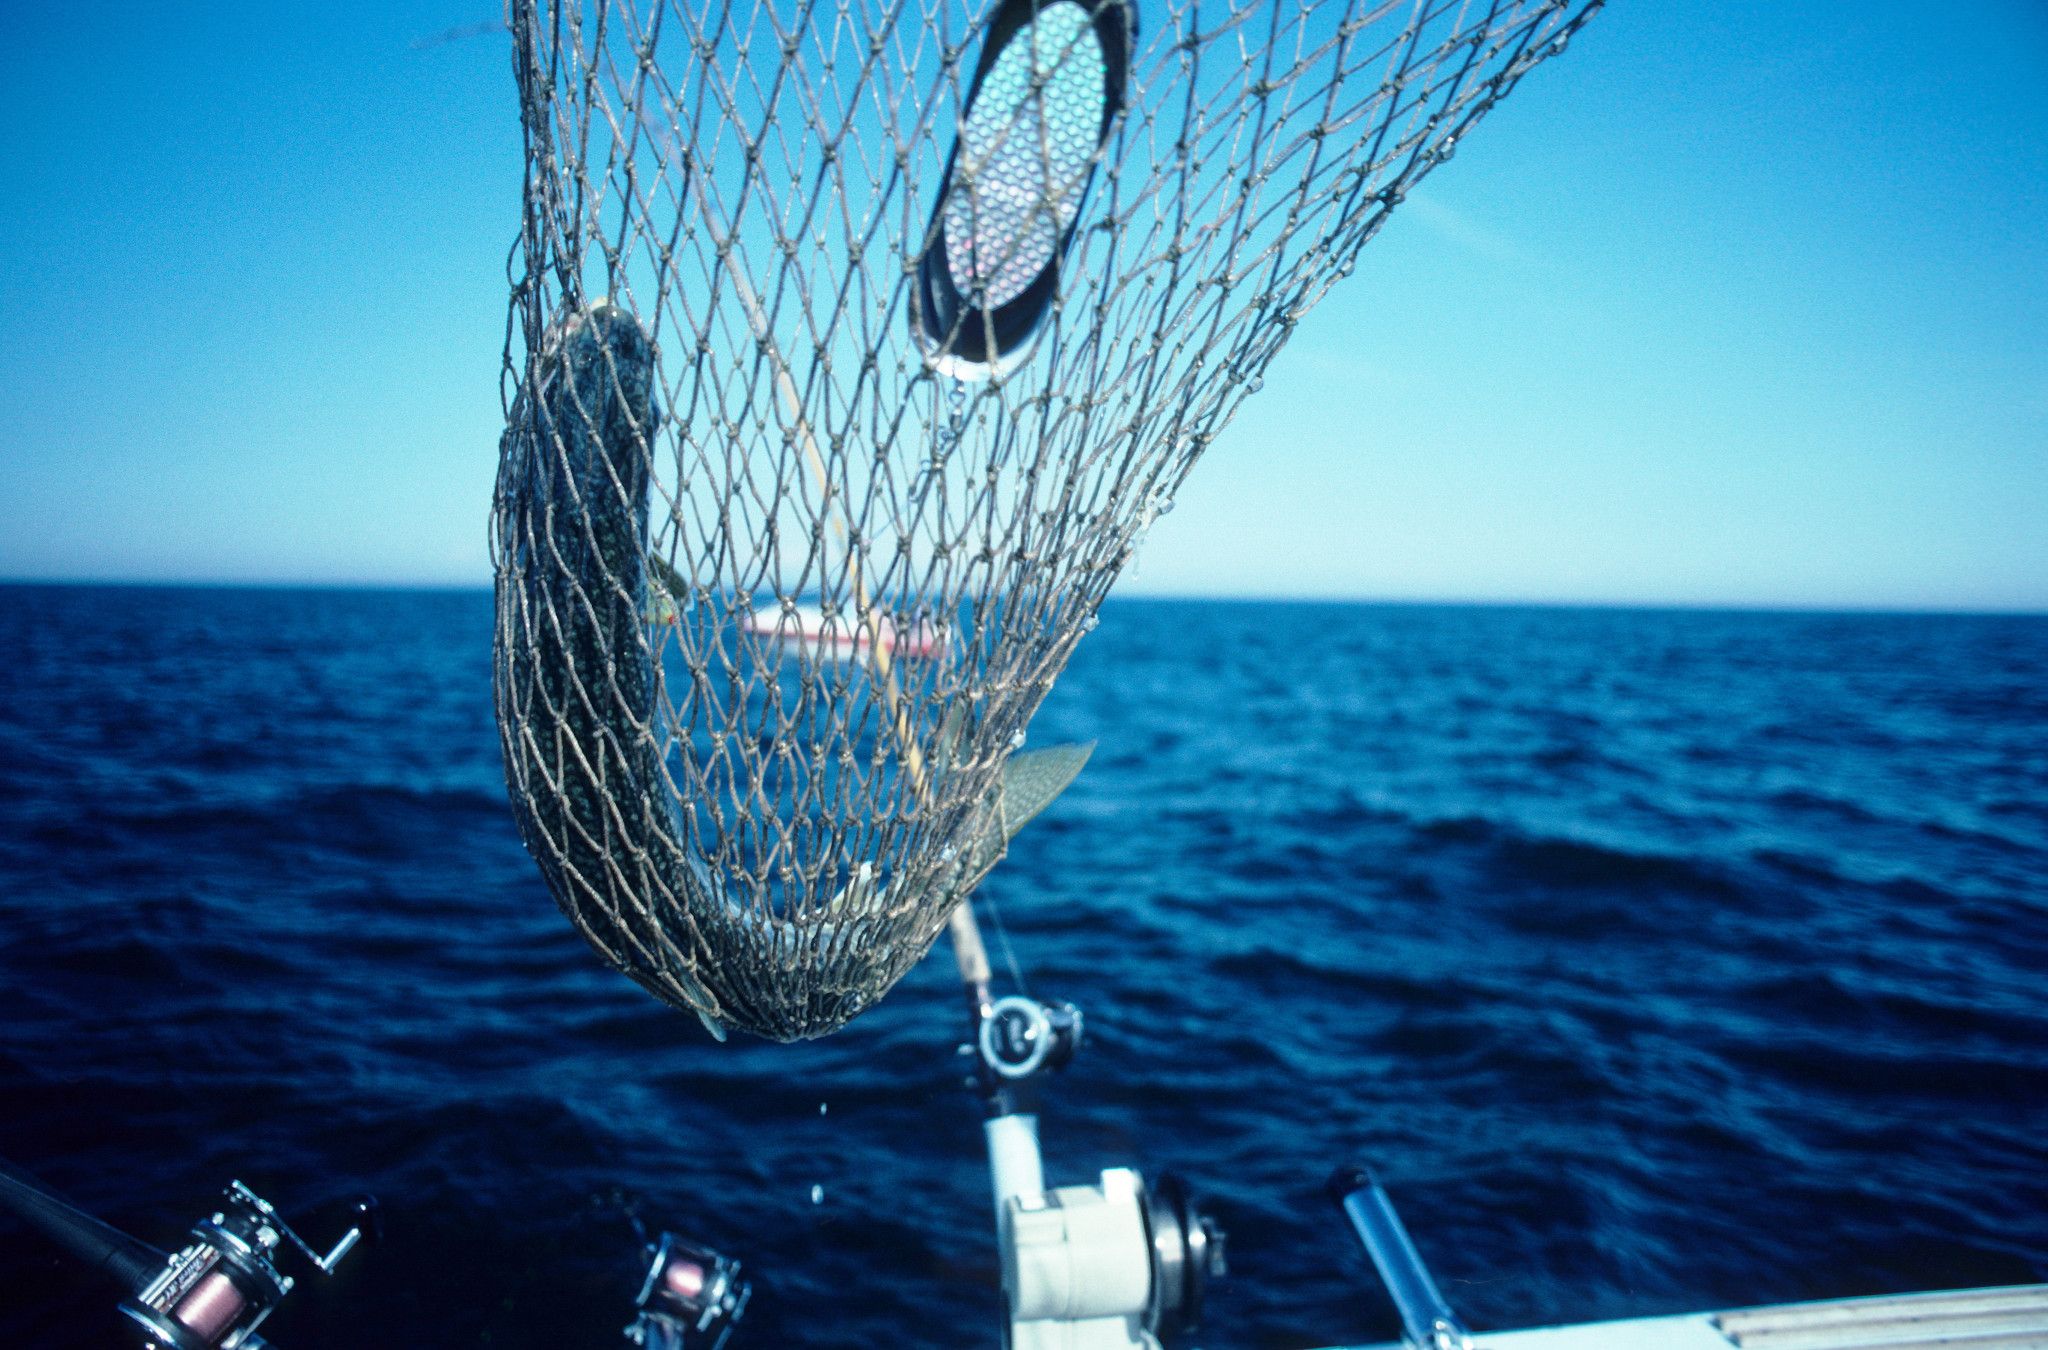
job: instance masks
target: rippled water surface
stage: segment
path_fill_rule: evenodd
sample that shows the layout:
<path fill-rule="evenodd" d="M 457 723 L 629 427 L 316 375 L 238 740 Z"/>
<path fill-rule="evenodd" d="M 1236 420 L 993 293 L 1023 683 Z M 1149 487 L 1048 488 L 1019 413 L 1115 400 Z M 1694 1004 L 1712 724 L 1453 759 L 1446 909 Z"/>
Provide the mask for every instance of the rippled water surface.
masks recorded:
<path fill-rule="evenodd" d="M 1318 1187 L 1338 1161 L 1374 1160 L 1453 1302 L 1475 1325 L 1502 1326 L 2048 1276 L 2048 619 L 1116 602 L 1033 726 L 1033 743 L 1099 739 L 1095 761 L 986 884 L 1031 991 L 1084 1006 L 1090 1040 L 1048 1101 L 1043 1130 L 1055 1183 L 1126 1163 L 1190 1176 L 1230 1229 L 1232 1264 L 1200 1343 L 1293 1348 L 1393 1335 L 1392 1319 Z M 551 904 L 506 809 L 490 706 L 487 595 L 0 587 L 0 1152 L 143 1237 L 168 1246 L 233 1175 L 290 1209 L 363 1188 L 385 1198 L 390 1234 L 329 1289 L 296 1295 L 268 1329 L 282 1347 L 616 1346 L 638 1271 L 613 1195 L 748 1262 L 758 1287 L 741 1346 L 996 1346 L 1001 1312 L 976 1111 L 959 1083 L 957 994 L 943 953 L 844 1033 L 812 1044 L 718 1044 L 598 964 Z M 8 1222 L 0 1224 L 0 1341 L 50 1348 L 118 1343 L 107 1298 Z"/>

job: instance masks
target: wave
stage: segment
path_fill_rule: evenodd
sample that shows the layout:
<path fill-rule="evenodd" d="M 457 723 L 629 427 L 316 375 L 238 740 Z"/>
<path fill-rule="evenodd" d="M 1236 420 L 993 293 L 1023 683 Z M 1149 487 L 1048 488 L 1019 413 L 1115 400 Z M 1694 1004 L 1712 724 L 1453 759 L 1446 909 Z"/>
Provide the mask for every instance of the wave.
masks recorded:
<path fill-rule="evenodd" d="M 985 883 L 1032 993 L 1076 1001 L 1089 1019 L 1081 1055 L 1045 1089 L 1043 1132 L 1056 1184 L 1114 1165 L 1174 1166 L 1215 1199 L 1234 1248 L 1202 1340 L 1215 1348 L 1387 1340 L 1319 1185 L 1335 1163 L 1364 1154 L 1382 1168 L 1457 1306 L 1479 1325 L 1561 1320 L 2048 1273 L 2037 1103 L 2048 1100 L 2048 778 L 2027 713 L 2048 689 L 2048 622 L 2001 627 L 1999 644 L 1961 642 L 1961 621 L 1245 605 L 1196 607 L 1259 644 L 1218 648 L 1187 606 L 1113 605 L 1054 691 L 1033 736 L 1104 741 L 1089 769 Z M 487 692 L 490 596 L 219 596 L 202 591 L 42 593 L 29 620 L 0 587 L 0 650 L 35 650 L 0 677 L 0 1150 L 170 1242 L 232 1174 L 288 1206 L 326 1191 L 368 1188 L 386 1199 L 391 1241 L 364 1254 L 335 1303 L 286 1308 L 290 1346 L 597 1344 L 624 1322 L 639 1255 L 609 1193 L 633 1193 L 649 1217 L 740 1256 L 758 1281 L 750 1343 L 938 1348 L 998 1324 L 979 1118 L 956 1052 L 964 1017 L 943 950 L 847 1030 L 818 1043 L 721 1045 L 602 966 L 549 900 L 506 809 Z M 69 1349 L 87 1301 L 40 1289 L 0 1309 L 0 1339 Z M 46 1258 L 0 1233 L 19 1270 Z"/>

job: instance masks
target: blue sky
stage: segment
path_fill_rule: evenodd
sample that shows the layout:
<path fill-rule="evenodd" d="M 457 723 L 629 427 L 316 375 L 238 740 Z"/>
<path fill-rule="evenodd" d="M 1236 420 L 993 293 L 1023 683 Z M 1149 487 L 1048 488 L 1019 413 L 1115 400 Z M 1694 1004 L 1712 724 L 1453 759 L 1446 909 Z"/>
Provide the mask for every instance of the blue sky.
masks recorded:
<path fill-rule="evenodd" d="M 1615 0 L 1560 59 L 1543 66 L 1411 199 L 1290 347 L 1152 535 L 1124 591 L 1426 599 L 2048 610 L 2048 7 L 2031 0 L 1938 5 Z M 520 166 L 506 39 L 490 36 L 418 48 L 416 38 L 495 17 L 483 3 L 233 8 L 0 5 L 0 183 L 0 576 L 481 584 L 499 412 L 497 375 Z"/>

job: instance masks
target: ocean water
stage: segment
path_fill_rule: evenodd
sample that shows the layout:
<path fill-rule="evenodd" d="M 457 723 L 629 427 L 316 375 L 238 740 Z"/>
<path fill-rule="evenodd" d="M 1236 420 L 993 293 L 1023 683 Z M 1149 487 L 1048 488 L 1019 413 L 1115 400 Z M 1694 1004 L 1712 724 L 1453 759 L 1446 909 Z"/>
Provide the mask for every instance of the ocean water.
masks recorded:
<path fill-rule="evenodd" d="M 1199 1344 L 1296 1348 L 1393 1336 L 1393 1317 L 1319 1185 L 1336 1163 L 1376 1164 L 1455 1307 L 1485 1328 L 2048 1276 L 2048 619 L 1113 602 L 1032 728 L 1034 742 L 1101 741 L 1076 787 L 1023 835 L 984 891 L 1030 990 L 1086 1009 L 1088 1043 L 1046 1098 L 1042 1131 L 1056 1184 L 1124 1163 L 1187 1175 L 1230 1231 L 1230 1260 Z M 549 901 L 506 809 L 489 700 L 489 597 L 476 593 L 0 587 L 0 1152 L 143 1238 L 168 1247 L 233 1176 L 292 1211 L 356 1190 L 384 1199 L 389 1234 L 331 1282 L 307 1285 L 265 1329 L 282 1348 L 617 1346 L 639 1268 L 620 1203 L 743 1259 L 757 1285 L 743 1346 L 995 1347 L 1001 1310 L 976 1107 L 960 1084 L 958 995 L 943 951 L 846 1032 L 812 1044 L 716 1043 L 595 961 Z M 0 1221 L 0 1341 L 43 1348 L 121 1344 L 108 1295 L 8 1221 Z"/>

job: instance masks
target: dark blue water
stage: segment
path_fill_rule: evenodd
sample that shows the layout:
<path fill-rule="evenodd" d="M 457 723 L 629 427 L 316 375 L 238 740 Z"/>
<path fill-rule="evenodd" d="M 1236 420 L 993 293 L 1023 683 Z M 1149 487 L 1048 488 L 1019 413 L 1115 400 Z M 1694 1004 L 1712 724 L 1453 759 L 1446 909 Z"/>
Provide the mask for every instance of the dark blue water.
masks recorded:
<path fill-rule="evenodd" d="M 1082 1004 L 1091 1040 L 1048 1103 L 1043 1130 L 1056 1183 L 1124 1163 L 1186 1172 L 1230 1228 L 1234 1276 L 1217 1291 L 1205 1345 L 1295 1347 L 1392 1335 L 1395 1327 L 1318 1187 L 1339 1160 L 1376 1160 L 1452 1301 L 1477 1325 L 1497 1326 L 2048 1277 L 2048 620 L 1125 602 L 1111 606 L 1034 726 L 1034 741 L 1099 738 L 1096 760 L 988 883 L 1033 991 Z M 297 1294 L 269 1329 L 284 1347 L 615 1346 L 637 1271 L 612 1194 L 749 1262 L 758 1287 L 743 1346 L 995 1346 L 1000 1309 L 976 1111 L 956 1080 L 957 997 L 943 952 L 846 1032 L 814 1044 L 718 1044 L 596 963 L 549 901 L 505 808 L 488 688 L 489 598 L 479 594 L 4 588 L 0 606 L 0 1151 L 142 1236 L 168 1245 L 233 1175 L 289 1208 L 358 1188 L 386 1199 L 391 1236 L 330 1289 Z M 115 1344 L 107 1299 L 15 1228 L 0 1224 L 0 1342 L 51 1348 Z"/>

